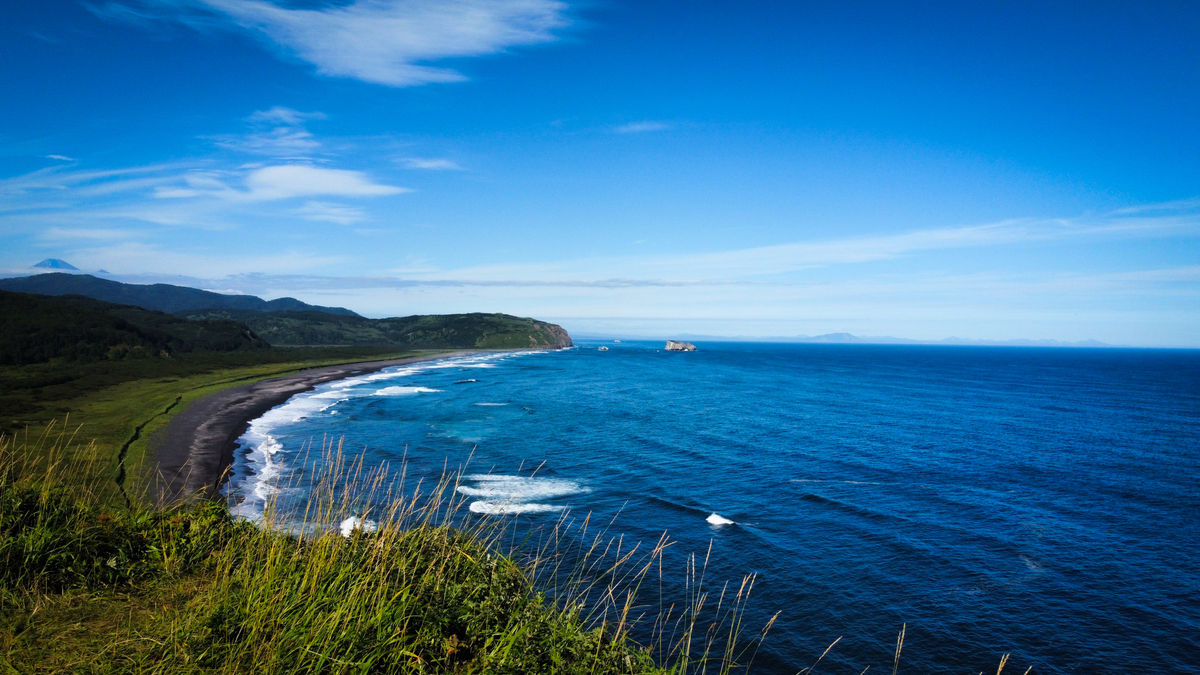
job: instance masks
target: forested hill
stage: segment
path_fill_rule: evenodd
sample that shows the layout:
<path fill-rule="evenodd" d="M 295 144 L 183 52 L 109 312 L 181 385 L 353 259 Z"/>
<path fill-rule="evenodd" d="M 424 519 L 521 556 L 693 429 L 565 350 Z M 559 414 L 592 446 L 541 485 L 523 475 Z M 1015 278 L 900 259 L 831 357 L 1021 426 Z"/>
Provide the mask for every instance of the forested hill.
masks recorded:
<path fill-rule="evenodd" d="M 78 296 L 53 297 L 0 291 L 0 365 L 19 365 L 59 361 L 78 363 L 136 358 L 162 358 L 195 351 L 232 351 L 266 349 L 269 345 L 244 324 L 226 319 L 196 321 L 131 306 L 114 304 Z"/>
<path fill-rule="evenodd" d="M 393 318 L 377 319 L 312 312 L 277 312 L 269 313 L 229 310 L 208 310 L 181 315 L 195 319 L 217 319 L 237 321 L 245 324 L 273 345 L 282 346 L 355 345 L 392 345 L 415 348 L 563 348 L 572 346 L 571 338 L 560 326 L 532 319 L 502 314 L 475 313 L 440 315 L 421 315 Z"/>
<path fill-rule="evenodd" d="M 132 305 L 146 309 L 175 314 L 207 309 L 253 310 L 263 312 L 294 311 L 317 311 L 334 315 L 359 316 L 351 310 L 339 307 L 326 307 L 310 305 L 293 298 L 282 298 L 268 301 L 255 296 L 222 294 L 188 287 L 165 284 L 140 285 L 117 282 L 83 274 L 49 273 L 34 276 L 0 279 L 0 290 L 53 296 L 78 295 L 117 304 Z"/>

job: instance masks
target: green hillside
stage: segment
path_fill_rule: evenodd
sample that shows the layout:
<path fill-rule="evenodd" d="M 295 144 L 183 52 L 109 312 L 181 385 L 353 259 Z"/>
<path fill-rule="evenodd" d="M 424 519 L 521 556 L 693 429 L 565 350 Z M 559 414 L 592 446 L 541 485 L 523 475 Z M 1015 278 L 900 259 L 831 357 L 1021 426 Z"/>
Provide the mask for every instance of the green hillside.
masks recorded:
<path fill-rule="evenodd" d="M 52 297 L 0 291 L 0 365 L 19 365 L 61 361 L 78 363 L 135 358 L 167 357 L 192 351 L 213 351 L 217 352 L 264 349 L 270 346 L 244 324 L 225 319 L 194 321 L 136 307 L 117 305 L 88 298 L 72 296 Z"/>
<path fill-rule="evenodd" d="M 238 321 L 244 323 L 270 343 L 277 346 L 354 345 L 384 345 L 412 348 L 560 348 L 571 346 L 571 339 L 561 327 L 532 319 L 502 314 L 473 313 L 469 314 L 425 315 L 380 319 L 335 315 L 318 312 L 279 312 L 271 313 L 225 310 L 207 310 L 182 315 L 191 319 Z"/>

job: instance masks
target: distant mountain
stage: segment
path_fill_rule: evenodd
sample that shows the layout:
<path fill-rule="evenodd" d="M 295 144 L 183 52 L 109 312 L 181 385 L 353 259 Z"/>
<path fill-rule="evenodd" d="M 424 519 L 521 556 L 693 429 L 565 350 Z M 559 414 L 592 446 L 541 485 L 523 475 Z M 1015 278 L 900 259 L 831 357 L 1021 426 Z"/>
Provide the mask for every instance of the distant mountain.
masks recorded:
<path fill-rule="evenodd" d="M 249 295 L 228 295 L 187 287 L 164 284 L 143 285 L 122 283 L 84 274 L 47 273 L 34 276 L 0 279 L 0 290 L 53 296 L 78 295 L 117 304 L 132 305 L 146 309 L 176 314 L 209 309 L 250 310 L 263 312 L 296 311 L 307 312 L 311 311 L 355 317 L 360 316 L 346 308 L 314 306 L 289 297 L 268 301 Z M 46 262 L 66 263 L 49 258 Z"/>
<path fill-rule="evenodd" d="M 149 358 L 164 358 L 180 353 L 198 351 L 235 351 L 269 348 L 268 344 L 243 324 L 226 320 L 195 321 L 131 306 L 118 305 L 79 296 L 57 297 L 0 291 L 0 365 L 18 365 L 59 361 L 73 363 Z"/>
<path fill-rule="evenodd" d="M 33 265 L 34 268 L 78 271 L 78 268 L 63 260 L 55 258 L 47 258 Z"/>

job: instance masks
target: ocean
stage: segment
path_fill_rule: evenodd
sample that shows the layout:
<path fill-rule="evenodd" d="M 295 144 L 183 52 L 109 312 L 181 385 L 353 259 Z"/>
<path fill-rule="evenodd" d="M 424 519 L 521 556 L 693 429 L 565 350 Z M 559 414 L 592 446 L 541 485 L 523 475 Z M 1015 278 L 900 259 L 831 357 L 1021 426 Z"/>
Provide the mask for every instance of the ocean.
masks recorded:
<path fill-rule="evenodd" d="M 553 352 L 492 353 L 413 364 L 321 386 L 265 414 L 246 431 L 227 490 L 236 512 L 255 519 L 270 498 L 297 509 L 307 500 L 306 483 L 292 475 L 322 439 L 342 439 L 347 452 L 364 452 L 366 464 L 404 465 L 407 478 L 437 479 L 447 467 L 464 471 L 459 493 L 475 517 L 507 520 L 511 527 L 537 530 L 569 513 L 611 524 L 609 534 L 652 545 L 665 530 L 675 542 L 665 560 L 667 595 L 681 593 L 687 554 L 708 555 L 705 582 L 711 588 L 753 572 L 758 577 L 742 622 L 751 636 L 777 611 L 780 615 L 754 659 L 752 672 L 792 673 L 812 665 L 835 639 L 842 638 L 820 662 L 820 672 L 890 672 L 898 632 L 904 627 L 902 672 L 941 673 L 994 672 L 1003 654 L 1012 653 L 1007 673 L 1197 672 L 1200 654 L 1200 351 L 1169 350 L 699 343 L 697 352 L 666 352 L 662 342 L 579 340 L 575 349 Z"/>

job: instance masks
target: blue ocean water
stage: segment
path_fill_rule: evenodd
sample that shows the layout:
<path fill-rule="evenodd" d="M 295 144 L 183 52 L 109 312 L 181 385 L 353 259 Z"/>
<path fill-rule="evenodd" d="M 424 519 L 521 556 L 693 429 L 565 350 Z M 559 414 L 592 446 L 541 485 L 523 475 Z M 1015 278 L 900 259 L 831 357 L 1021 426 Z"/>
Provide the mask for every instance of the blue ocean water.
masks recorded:
<path fill-rule="evenodd" d="M 906 625 L 902 671 L 930 673 L 994 672 L 1002 654 L 1012 652 L 1009 671 L 1038 673 L 1197 672 L 1200 650 L 1200 351 L 704 343 L 696 353 L 664 352 L 662 343 L 581 341 L 578 348 L 559 352 L 492 354 L 411 365 L 319 387 L 258 419 L 244 438 L 229 489 L 241 513 L 253 517 L 312 442 L 344 437 L 346 449 L 365 450 L 369 462 L 406 460 L 409 475 L 436 477 L 467 462 L 461 493 L 476 514 L 532 525 L 557 519 L 564 509 L 616 522 L 610 533 L 653 543 L 664 530 L 678 543 L 670 550 L 682 571 L 684 554 L 711 549 L 708 582 L 759 575 L 744 624 L 752 630 L 782 612 L 755 659 L 753 672 L 793 672 L 812 665 L 832 641 L 843 638 L 820 663 L 822 672 L 889 671 L 898 631 Z M 303 500 L 303 482 L 288 496 Z M 733 524 L 710 524 L 713 513 Z"/>

